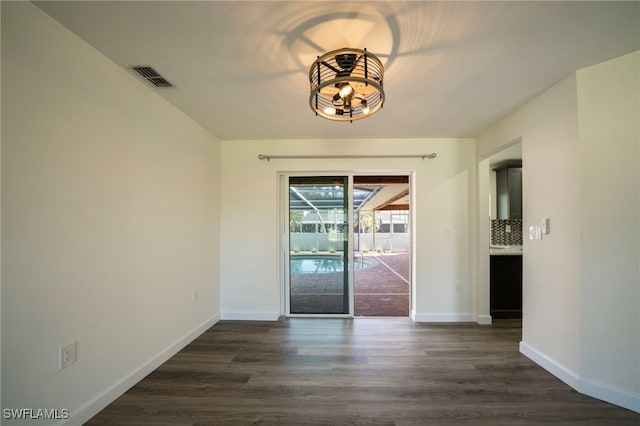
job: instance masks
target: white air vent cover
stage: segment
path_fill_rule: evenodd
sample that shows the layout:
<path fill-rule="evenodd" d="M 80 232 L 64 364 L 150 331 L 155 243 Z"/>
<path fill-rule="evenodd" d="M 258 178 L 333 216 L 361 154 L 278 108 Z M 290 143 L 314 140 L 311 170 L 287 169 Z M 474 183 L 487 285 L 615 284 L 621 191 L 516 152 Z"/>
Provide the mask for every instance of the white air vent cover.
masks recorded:
<path fill-rule="evenodd" d="M 149 66 L 132 66 L 131 68 L 139 74 L 143 78 L 148 81 L 156 87 L 164 88 L 175 87 L 155 70 Z"/>

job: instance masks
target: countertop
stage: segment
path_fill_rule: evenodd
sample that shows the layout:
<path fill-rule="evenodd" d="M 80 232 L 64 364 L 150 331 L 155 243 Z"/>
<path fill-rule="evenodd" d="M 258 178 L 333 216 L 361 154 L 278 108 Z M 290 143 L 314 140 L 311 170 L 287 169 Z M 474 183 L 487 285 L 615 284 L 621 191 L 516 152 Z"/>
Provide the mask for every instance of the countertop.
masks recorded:
<path fill-rule="evenodd" d="M 490 255 L 523 255 L 523 245 L 496 245 L 494 246 L 490 246 Z"/>

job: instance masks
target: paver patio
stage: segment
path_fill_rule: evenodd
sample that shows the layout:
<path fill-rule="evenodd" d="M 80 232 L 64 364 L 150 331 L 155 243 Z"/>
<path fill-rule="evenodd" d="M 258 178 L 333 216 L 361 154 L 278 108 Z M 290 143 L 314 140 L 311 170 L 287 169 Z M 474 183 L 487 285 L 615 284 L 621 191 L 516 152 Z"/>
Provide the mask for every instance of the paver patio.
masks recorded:
<path fill-rule="evenodd" d="M 409 289 L 410 269 L 408 253 L 396 253 L 374 254 L 370 253 L 363 256 L 374 265 L 355 270 L 355 316 L 409 316 Z M 342 313 L 343 287 L 343 275 L 341 271 L 315 274 L 291 274 L 291 313 Z"/>

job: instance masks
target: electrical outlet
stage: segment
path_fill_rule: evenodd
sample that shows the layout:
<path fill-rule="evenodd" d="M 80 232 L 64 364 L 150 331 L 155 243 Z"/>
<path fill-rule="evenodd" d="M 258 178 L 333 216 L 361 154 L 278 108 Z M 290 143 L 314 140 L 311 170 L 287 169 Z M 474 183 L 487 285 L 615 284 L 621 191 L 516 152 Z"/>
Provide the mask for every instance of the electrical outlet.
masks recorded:
<path fill-rule="evenodd" d="M 453 232 L 451 227 L 447 226 L 443 228 L 443 235 L 445 239 L 451 239 L 452 237 Z"/>
<path fill-rule="evenodd" d="M 59 348 L 59 371 L 75 363 L 76 359 L 76 342 L 74 341 L 70 344 Z"/>
<path fill-rule="evenodd" d="M 198 301 L 199 299 L 199 291 L 198 289 L 194 289 L 192 292 L 192 302 L 194 303 Z"/>

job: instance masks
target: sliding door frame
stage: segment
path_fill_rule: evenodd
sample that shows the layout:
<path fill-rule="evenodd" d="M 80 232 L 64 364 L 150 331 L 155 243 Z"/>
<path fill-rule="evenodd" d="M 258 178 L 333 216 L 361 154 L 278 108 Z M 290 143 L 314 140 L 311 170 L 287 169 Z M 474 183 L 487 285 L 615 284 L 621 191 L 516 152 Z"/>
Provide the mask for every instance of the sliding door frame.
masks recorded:
<path fill-rule="evenodd" d="M 409 176 L 410 209 L 409 219 L 410 223 L 409 245 L 410 263 L 409 317 L 413 316 L 415 293 L 415 255 L 414 251 L 416 230 L 415 229 L 416 217 L 414 181 L 415 183 L 414 171 L 391 171 L 387 170 L 382 171 L 357 170 L 359 171 L 324 171 L 294 172 L 278 171 L 278 225 L 279 247 L 278 253 L 280 294 L 280 314 L 290 317 L 337 318 L 353 318 L 355 307 L 355 281 L 353 240 L 354 236 L 353 193 L 355 176 Z M 345 314 L 303 314 L 290 312 L 290 267 L 289 258 L 290 254 L 289 203 L 289 177 L 303 177 L 304 176 L 342 176 L 347 177 L 348 204 L 347 224 L 348 223 L 346 261 L 348 265 L 348 277 L 349 311 Z"/>
<path fill-rule="evenodd" d="M 279 254 L 281 294 L 280 310 L 288 317 L 341 318 L 350 318 L 354 316 L 354 299 L 353 294 L 354 286 L 353 255 L 353 234 L 352 230 L 354 224 L 353 215 L 349 213 L 353 211 L 353 174 L 348 172 L 291 172 L 289 173 L 279 173 L 279 186 L 280 202 L 279 223 L 280 247 Z M 347 249 L 345 255 L 345 264 L 348 269 L 347 279 L 348 305 L 348 312 L 332 314 L 326 313 L 291 313 L 290 292 L 290 254 L 291 250 L 290 243 L 289 214 L 290 209 L 289 202 L 289 177 L 315 177 L 331 176 L 346 177 L 346 184 L 344 189 L 347 195 Z"/>

